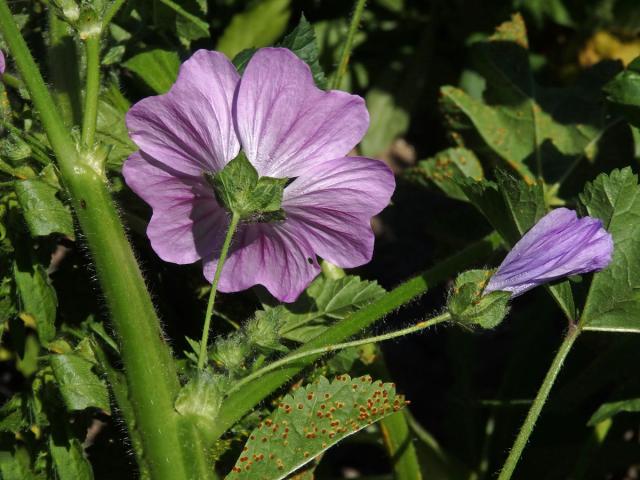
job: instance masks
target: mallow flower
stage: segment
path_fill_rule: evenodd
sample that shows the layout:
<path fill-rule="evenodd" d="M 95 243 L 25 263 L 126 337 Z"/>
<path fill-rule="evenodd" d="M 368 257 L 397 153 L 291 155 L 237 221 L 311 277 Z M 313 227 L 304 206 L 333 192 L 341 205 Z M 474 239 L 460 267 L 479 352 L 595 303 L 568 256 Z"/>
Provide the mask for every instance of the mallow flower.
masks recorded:
<path fill-rule="evenodd" d="M 315 86 L 309 67 L 288 49 L 264 48 L 254 54 L 241 77 L 231 62 L 221 53 L 200 49 L 181 66 L 177 81 L 167 94 L 142 99 L 127 112 L 126 122 L 131 137 L 140 150 L 129 157 L 122 169 L 126 183 L 154 209 L 147 231 L 153 249 L 165 261 L 186 265 L 202 259 L 205 278 L 212 281 L 230 217 L 212 184 L 212 178 L 234 159 L 248 160 L 260 177 L 269 177 L 269 185 L 282 189 L 278 215 L 256 215 L 243 219 L 239 226 L 217 287 L 224 292 L 240 291 L 261 283 L 280 301 L 294 301 L 320 270 L 317 255 L 345 269 L 361 265 L 371 260 L 374 241 L 370 220 L 388 204 L 395 187 L 394 177 L 389 168 L 380 161 L 347 155 L 359 142 L 368 128 L 369 116 L 362 97 L 339 91 L 322 91 Z"/>
<path fill-rule="evenodd" d="M 613 250 L 612 236 L 604 229 L 601 220 L 587 216 L 578 219 L 576 212 L 565 208 L 557 208 L 540 219 L 515 245 L 492 276 L 484 290 L 484 294 L 496 291 L 508 291 L 515 297 L 537 286 L 567 276 L 586 273 L 603 269 L 611 262 Z"/>

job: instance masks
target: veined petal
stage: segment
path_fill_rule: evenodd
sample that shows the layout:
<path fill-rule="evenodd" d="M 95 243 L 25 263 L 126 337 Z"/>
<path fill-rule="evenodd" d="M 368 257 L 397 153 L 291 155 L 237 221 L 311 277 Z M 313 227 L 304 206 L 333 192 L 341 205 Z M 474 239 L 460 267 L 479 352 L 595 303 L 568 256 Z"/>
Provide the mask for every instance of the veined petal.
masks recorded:
<path fill-rule="evenodd" d="M 315 254 L 309 243 L 285 224 L 252 224 L 241 226 L 238 230 L 228 257 L 223 267 L 218 289 L 223 292 L 234 292 L 244 290 L 258 284 L 265 286 L 270 293 L 279 300 L 285 302 L 294 302 L 320 271 Z M 217 264 L 218 252 L 204 262 L 204 275 L 211 283 Z"/>
<path fill-rule="evenodd" d="M 524 235 L 508 254 L 485 288 L 485 293 L 502 290 L 512 292 L 513 296 L 519 295 L 539 285 L 567 276 L 601 270 L 611 262 L 613 248 L 612 236 L 604 229 L 600 220 L 591 217 L 577 218 L 576 212 L 565 208 L 558 208 L 546 215 Z"/>
<path fill-rule="evenodd" d="M 148 97 L 135 104 L 127 113 L 126 121 L 130 136 L 141 149 L 158 161 L 177 171 L 192 175 L 199 175 L 204 171 L 218 171 L 239 153 L 239 143 L 234 130 L 232 115 L 232 104 L 239 76 L 231 62 L 221 53 L 199 49 L 181 66 L 178 78 L 169 92 L 163 95 Z"/>
<path fill-rule="evenodd" d="M 247 157 L 262 176 L 297 178 L 305 166 L 324 160 L 345 156 L 361 139 L 368 128 L 369 118 L 364 101 L 361 97 L 338 91 L 325 92 L 315 86 L 309 67 L 289 50 L 280 48 L 263 48 L 252 57 L 242 77 L 235 102 L 234 109 L 237 132 Z"/>
<path fill-rule="evenodd" d="M 147 229 L 147 234 L 154 250 L 163 260 L 179 264 L 192 263 L 204 257 L 208 256 L 222 244 L 229 221 L 226 213 L 218 204 L 211 189 L 202 178 L 166 171 L 163 164 L 141 152 L 136 152 L 128 158 L 123 167 L 123 175 L 129 187 L 152 207 L 153 214 Z"/>
<path fill-rule="evenodd" d="M 371 260 L 373 250 L 374 238 L 370 223 L 371 218 L 387 206 L 395 187 L 395 180 L 392 172 L 383 162 L 361 157 L 345 157 L 310 165 L 301 172 L 300 176 L 285 189 L 282 207 L 287 213 L 287 224 L 308 241 L 319 256 L 341 267 L 349 268 L 361 265 Z"/>

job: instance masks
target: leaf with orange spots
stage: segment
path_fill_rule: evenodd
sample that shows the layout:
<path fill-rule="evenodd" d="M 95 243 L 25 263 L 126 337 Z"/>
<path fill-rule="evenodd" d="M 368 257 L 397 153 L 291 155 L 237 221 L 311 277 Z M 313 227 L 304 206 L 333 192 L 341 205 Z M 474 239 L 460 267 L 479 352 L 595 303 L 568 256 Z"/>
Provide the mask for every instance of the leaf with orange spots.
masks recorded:
<path fill-rule="evenodd" d="M 369 376 L 352 379 L 347 375 L 341 375 L 331 382 L 323 377 L 283 398 L 275 411 L 252 432 L 238 460 L 226 480 L 275 480 L 284 478 L 301 467 L 344 438 L 403 408 L 406 404 L 403 396 L 396 394 L 394 384 L 375 381 Z"/>

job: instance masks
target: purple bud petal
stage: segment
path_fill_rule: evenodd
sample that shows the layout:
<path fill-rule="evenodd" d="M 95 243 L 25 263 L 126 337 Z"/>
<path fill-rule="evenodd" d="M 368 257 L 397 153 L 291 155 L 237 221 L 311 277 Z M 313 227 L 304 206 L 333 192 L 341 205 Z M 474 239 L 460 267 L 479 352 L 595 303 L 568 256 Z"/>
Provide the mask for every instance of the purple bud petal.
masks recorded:
<path fill-rule="evenodd" d="M 539 285 L 567 276 L 586 273 L 603 269 L 612 261 L 613 241 L 611 236 L 603 227 L 601 220 L 587 216 L 578 220 L 575 211 L 564 208 L 558 208 L 549 213 L 534 225 L 511 250 L 489 282 L 484 292 L 489 293 L 493 291 L 509 291 L 515 297 Z"/>

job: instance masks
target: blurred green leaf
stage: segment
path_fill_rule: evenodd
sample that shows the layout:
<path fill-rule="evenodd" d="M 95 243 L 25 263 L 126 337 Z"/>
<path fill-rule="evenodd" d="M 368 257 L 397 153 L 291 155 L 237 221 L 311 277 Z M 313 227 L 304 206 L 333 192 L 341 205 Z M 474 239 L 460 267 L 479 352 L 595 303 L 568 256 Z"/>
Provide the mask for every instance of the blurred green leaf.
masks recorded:
<path fill-rule="evenodd" d="M 49 436 L 49 449 L 55 470 L 57 480 L 91 480 L 94 478 L 92 469 L 83 451 L 82 446 L 78 440 L 74 438 L 66 439 L 61 434 Z"/>
<path fill-rule="evenodd" d="M 458 200 L 469 201 L 457 182 L 466 177 L 479 181 L 485 177 L 482 166 L 473 152 L 463 148 L 450 148 L 437 153 L 434 157 L 420 161 L 416 167 L 407 170 L 402 174 L 408 179 L 428 187 L 432 185 L 437 186 L 445 195 Z"/>
<path fill-rule="evenodd" d="M 583 156 L 590 160 L 594 157 L 597 143 L 605 130 L 614 124 L 616 120 L 606 119 L 604 106 L 600 100 L 600 89 L 603 82 L 609 79 L 617 67 L 605 64 L 585 78 L 583 82 L 570 88 L 546 88 L 537 84 L 530 66 L 527 33 L 521 16 L 517 14 L 498 27 L 495 34 L 487 40 L 474 44 L 472 52 L 479 71 L 488 81 L 483 101 L 477 100 L 458 88 L 447 86 L 441 88 L 441 107 L 457 141 L 476 151 L 483 148 L 503 161 L 529 183 L 533 183 L 536 172 L 555 182 L 571 167 L 576 159 Z"/>
<path fill-rule="evenodd" d="M 48 275 L 41 265 L 29 263 L 27 259 L 21 258 L 14 263 L 13 272 L 17 289 L 21 302 L 20 308 L 22 316 L 26 315 L 29 321 L 34 322 L 40 341 L 45 344 L 54 339 L 56 331 L 55 327 L 56 311 L 58 303 L 55 290 L 50 283 Z"/>
<path fill-rule="evenodd" d="M 278 318 L 280 326 L 280 334 L 287 339 L 304 342 L 319 334 L 333 322 L 344 318 L 349 314 L 375 300 L 385 293 L 384 289 L 375 282 L 362 280 L 356 276 L 348 276 L 335 280 L 319 275 L 295 303 L 270 307 L 264 307 L 266 311 Z"/>
<path fill-rule="evenodd" d="M 319 51 L 315 33 L 313 26 L 305 18 L 303 14 L 298 24 L 283 40 L 279 45 L 290 50 L 309 65 L 317 86 L 323 90 L 326 86 L 326 78 L 323 70 L 319 62 Z"/>
<path fill-rule="evenodd" d="M 227 476 L 227 480 L 277 480 L 285 477 L 344 438 L 405 407 L 404 397 L 396 394 L 394 384 L 374 381 L 368 376 L 352 379 L 347 375 L 343 375 L 330 382 L 323 376 L 313 383 L 298 389 L 280 400 L 278 408 L 253 431 L 231 473 Z"/>
<path fill-rule="evenodd" d="M 588 425 L 590 426 L 594 426 L 601 422 L 610 418 L 621 412 L 640 412 L 640 398 L 636 398 L 619 401 L 605 403 L 599 407 L 589 420 Z"/>
<path fill-rule="evenodd" d="M 260 48 L 272 44 L 281 37 L 285 30 L 290 16 L 290 0 L 266 0 L 254 3 L 252 7 L 245 11 L 234 16 L 218 41 L 215 50 L 222 52 L 229 58 L 233 58 L 243 50 L 250 48 Z"/>
<path fill-rule="evenodd" d="M 629 122 L 640 128 L 640 56 L 628 65 L 627 69 L 617 75 L 609 82 L 604 86 L 604 90 L 607 95 L 607 99 L 619 107 Z"/>
<path fill-rule="evenodd" d="M 30 232 L 33 236 L 46 236 L 53 233 L 61 233 L 71 238 L 74 237 L 73 221 L 70 211 L 57 196 L 58 189 L 41 179 L 32 178 L 15 182 L 15 190 L 18 201 L 22 208 L 25 219 Z"/>
<path fill-rule="evenodd" d="M 176 32 L 184 45 L 189 46 L 191 41 L 209 36 L 209 27 L 208 23 L 186 9 L 185 4 L 194 3 L 183 0 L 179 3 L 172 0 L 160 0 L 160 2 L 170 9 L 174 11 L 176 15 Z M 202 4 L 199 0 L 197 5 L 194 4 L 193 7 L 198 7 L 206 14 L 206 8 L 202 10 Z"/>
<path fill-rule="evenodd" d="M 613 235 L 614 247 L 612 263 L 604 270 L 595 274 L 589 292 L 581 321 L 586 329 L 631 332 L 640 332 L 640 189 L 637 176 L 628 167 L 621 170 L 614 170 L 609 174 L 601 174 L 593 182 L 587 183 L 580 199 L 590 215 L 602 219 L 605 228 Z"/>
<path fill-rule="evenodd" d="M 138 54 L 123 63 L 123 66 L 135 73 L 139 77 L 153 90 L 157 93 L 162 94 L 167 92 L 176 80 L 180 65 L 180 60 L 176 52 L 158 49 L 148 51 Z"/>
<path fill-rule="evenodd" d="M 4 480 L 34 480 L 37 478 L 43 478 L 40 476 L 36 476 L 31 467 L 31 460 L 28 451 L 23 447 L 18 447 L 13 451 L 0 451 L 0 477 Z"/>
<path fill-rule="evenodd" d="M 50 355 L 50 364 L 65 405 L 70 410 L 82 410 L 92 407 L 100 409 L 106 412 L 110 412 L 110 408 L 108 391 L 105 382 L 93 371 L 94 363 L 77 353 Z"/>

